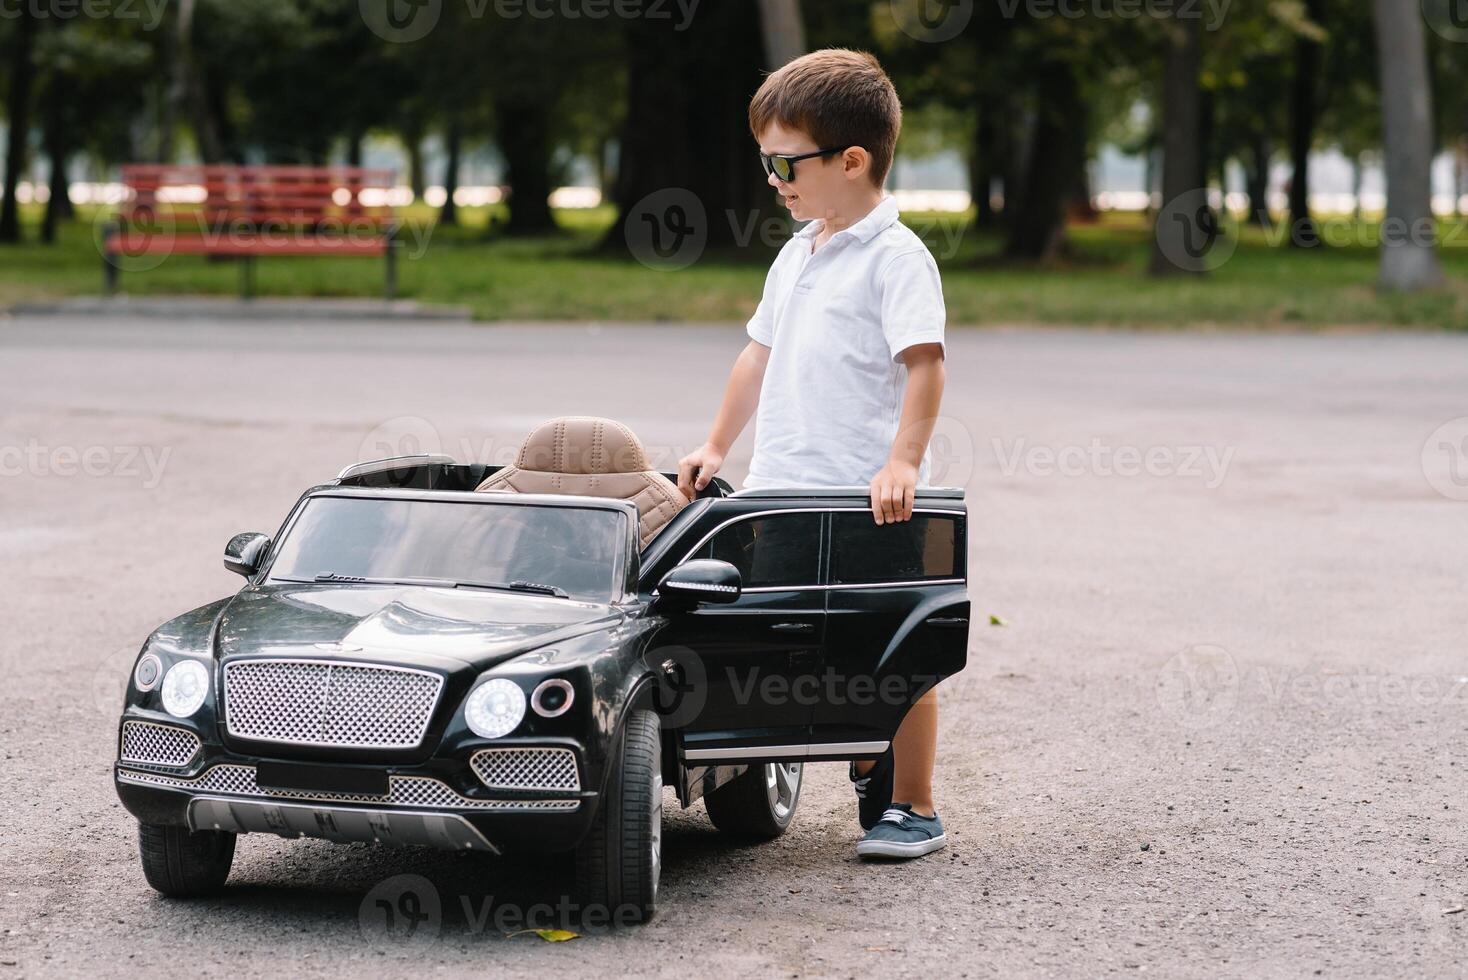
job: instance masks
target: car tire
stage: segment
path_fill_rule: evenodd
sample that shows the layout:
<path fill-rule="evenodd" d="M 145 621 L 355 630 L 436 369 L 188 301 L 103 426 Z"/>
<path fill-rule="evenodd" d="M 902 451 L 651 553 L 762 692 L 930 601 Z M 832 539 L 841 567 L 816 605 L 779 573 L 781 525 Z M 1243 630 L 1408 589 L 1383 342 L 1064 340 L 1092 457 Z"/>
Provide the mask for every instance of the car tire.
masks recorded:
<path fill-rule="evenodd" d="M 794 818 L 799 799 L 803 770 L 803 764 L 777 762 L 750 766 L 747 771 L 704 797 L 708 815 L 716 828 L 726 834 L 747 839 L 768 840 L 779 836 L 787 830 Z"/>
<path fill-rule="evenodd" d="M 173 897 L 197 897 L 215 893 L 221 889 L 229 874 L 235 849 L 236 833 L 221 831 L 191 831 L 183 827 L 139 823 L 139 846 L 144 875 L 150 886 L 162 894 Z"/>
<path fill-rule="evenodd" d="M 655 912 L 661 865 L 661 817 L 663 786 L 661 768 L 661 747 L 658 715 L 646 709 L 632 710 L 624 725 L 620 745 L 591 829 L 576 851 L 577 890 L 585 904 L 614 925 L 648 920 Z"/>

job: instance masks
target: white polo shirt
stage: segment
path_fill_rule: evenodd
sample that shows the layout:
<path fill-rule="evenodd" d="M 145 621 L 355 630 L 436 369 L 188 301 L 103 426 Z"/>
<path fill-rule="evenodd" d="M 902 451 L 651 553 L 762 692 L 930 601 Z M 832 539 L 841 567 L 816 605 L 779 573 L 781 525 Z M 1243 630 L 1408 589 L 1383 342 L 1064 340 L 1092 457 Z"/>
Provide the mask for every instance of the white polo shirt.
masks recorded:
<path fill-rule="evenodd" d="M 944 343 L 945 310 L 938 267 L 924 243 L 898 220 L 898 206 L 889 196 L 860 221 L 836 233 L 812 255 L 811 248 L 822 221 L 811 221 L 788 241 L 769 270 L 761 302 L 746 328 L 750 338 L 771 348 L 758 406 L 754 451 L 744 488 L 866 486 L 887 461 L 899 426 L 908 370 L 897 357 L 913 344 Z M 931 454 L 925 452 L 918 474 L 918 485 L 928 485 Z"/>

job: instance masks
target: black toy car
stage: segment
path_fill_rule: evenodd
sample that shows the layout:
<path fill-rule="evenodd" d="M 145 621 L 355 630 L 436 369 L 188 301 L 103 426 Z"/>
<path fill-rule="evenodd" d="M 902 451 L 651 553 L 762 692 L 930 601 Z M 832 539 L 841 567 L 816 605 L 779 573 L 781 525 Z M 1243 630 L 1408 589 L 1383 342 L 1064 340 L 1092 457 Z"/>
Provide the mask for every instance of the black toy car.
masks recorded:
<path fill-rule="evenodd" d="M 911 521 L 876 526 L 863 488 L 739 492 L 717 478 L 691 503 L 647 463 L 636 437 L 613 421 L 554 419 L 532 433 L 512 466 L 456 463 L 445 457 L 408 457 L 354 466 L 301 496 L 276 536 L 238 534 L 226 547 L 224 564 L 248 580 L 239 592 L 164 623 L 148 638 L 134 666 L 121 721 L 114 783 L 126 808 L 139 820 L 141 860 L 149 884 L 167 895 L 191 895 L 218 889 L 229 874 L 236 834 L 248 832 L 467 849 L 575 850 L 579 899 L 641 920 L 652 913 L 657 895 L 663 786 L 672 785 L 683 807 L 702 797 L 717 828 L 749 837 L 774 837 L 789 825 L 798 802 L 803 761 L 870 758 L 884 751 L 912 702 L 965 664 L 968 630 L 963 491 L 920 489 Z"/>

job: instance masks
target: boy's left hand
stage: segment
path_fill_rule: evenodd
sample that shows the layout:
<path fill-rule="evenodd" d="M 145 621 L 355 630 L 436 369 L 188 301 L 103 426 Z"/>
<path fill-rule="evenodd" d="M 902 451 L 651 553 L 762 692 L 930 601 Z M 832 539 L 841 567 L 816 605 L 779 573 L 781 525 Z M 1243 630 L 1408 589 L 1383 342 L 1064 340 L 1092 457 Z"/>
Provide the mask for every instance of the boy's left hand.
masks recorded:
<path fill-rule="evenodd" d="M 876 524 L 910 520 L 912 514 L 918 471 L 917 467 L 908 463 L 890 460 L 871 481 L 870 498 Z"/>

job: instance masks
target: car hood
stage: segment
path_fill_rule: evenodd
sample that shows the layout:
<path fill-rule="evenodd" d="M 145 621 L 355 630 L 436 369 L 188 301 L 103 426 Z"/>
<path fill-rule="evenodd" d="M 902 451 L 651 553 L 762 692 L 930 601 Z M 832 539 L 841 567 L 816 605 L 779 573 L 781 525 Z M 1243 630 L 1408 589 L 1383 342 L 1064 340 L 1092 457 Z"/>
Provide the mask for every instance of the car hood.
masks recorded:
<path fill-rule="evenodd" d="M 531 649 L 617 623 L 624 615 L 611 605 L 543 596 L 429 587 L 315 584 L 248 587 L 231 599 L 221 611 L 215 633 L 215 653 L 220 658 L 267 655 L 314 659 L 379 660 L 404 665 L 451 670 L 464 665 L 486 667 Z"/>

